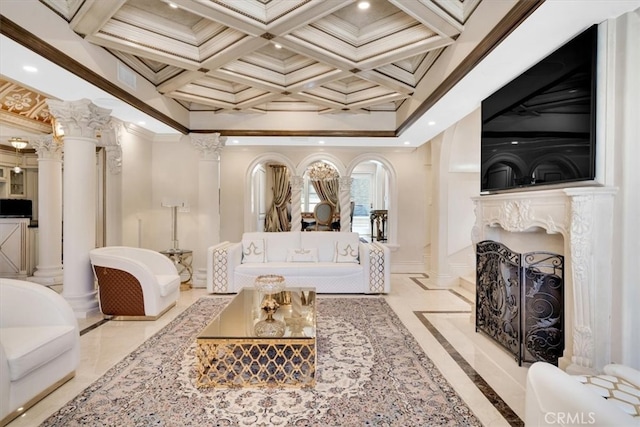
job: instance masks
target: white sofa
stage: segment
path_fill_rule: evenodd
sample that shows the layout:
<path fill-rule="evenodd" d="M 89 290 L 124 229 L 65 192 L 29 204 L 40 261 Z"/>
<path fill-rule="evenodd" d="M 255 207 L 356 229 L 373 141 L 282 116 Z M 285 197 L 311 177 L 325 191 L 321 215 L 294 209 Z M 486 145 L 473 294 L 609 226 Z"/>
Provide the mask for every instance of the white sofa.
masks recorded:
<path fill-rule="evenodd" d="M 290 232 L 245 232 L 241 242 L 225 242 L 212 246 L 208 250 L 207 263 L 207 290 L 211 293 L 235 293 L 244 287 L 253 286 L 256 277 L 260 275 L 275 274 L 284 276 L 288 287 L 315 287 L 317 293 L 360 293 L 371 294 L 388 293 L 390 289 L 390 253 L 389 248 L 377 242 L 369 243 L 361 242 L 357 232 L 308 232 L 292 231 Z"/>
<path fill-rule="evenodd" d="M 89 252 L 91 262 L 98 284 L 100 307 L 104 315 L 119 320 L 154 320 L 158 318 L 175 305 L 180 296 L 180 277 L 172 260 L 160 253 L 152 250 L 134 247 L 116 246 L 109 246 L 94 249 Z"/>
<path fill-rule="evenodd" d="M 627 427 L 640 426 L 640 416 L 632 416 L 625 411 L 626 402 L 612 398 L 606 399 L 597 391 L 581 382 L 582 376 L 573 376 L 551 364 L 544 362 L 536 362 L 530 366 L 527 375 L 525 411 L 525 426 L 530 427 L 553 426 L 582 426 L 589 425 L 594 426 Z M 618 365 L 607 365 L 604 369 L 604 380 L 601 384 L 607 384 L 606 376 L 611 376 L 623 379 L 637 388 L 640 388 L 640 373 L 633 369 Z"/>
<path fill-rule="evenodd" d="M 75 371 L 79 363 L 80 346 L 78 325 L 73 311 L 67 301 L 55 291 L 34 283 L 10 279 L 0 279 L 0 426 L 3 426 L 75 375 Z"/>

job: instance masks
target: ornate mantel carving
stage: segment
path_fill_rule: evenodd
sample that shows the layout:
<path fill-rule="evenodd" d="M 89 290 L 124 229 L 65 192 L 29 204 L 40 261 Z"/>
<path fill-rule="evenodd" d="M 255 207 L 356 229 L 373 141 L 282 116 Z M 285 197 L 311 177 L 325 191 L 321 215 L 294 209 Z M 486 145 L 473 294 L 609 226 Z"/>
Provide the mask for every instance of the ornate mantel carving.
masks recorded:
<path fill-rule="evenodd" d="M 582 187 L 565 189 L 491 195 L 474 198 L 476 219 L 471 238 L 474 244 L 486 239 L 491 227 L 500 227 L 508 232 L 520 233 L 539 227 L 550 233 L 561 233 L 564 238 L 564 253 L 571 261 L 564 285 L 571 288 L 566 294 L 574 297 L 566 300 L 567 323 L 565 340 L 567 346 L 561 363 L 570 372 L 588 372 L 600 369 L 610 361 L 610 328 L 612 276 L 611 263 L 604 262 L 611 252 L 613 223 L 613 198 L 618 189 L 610 187 Z"/>

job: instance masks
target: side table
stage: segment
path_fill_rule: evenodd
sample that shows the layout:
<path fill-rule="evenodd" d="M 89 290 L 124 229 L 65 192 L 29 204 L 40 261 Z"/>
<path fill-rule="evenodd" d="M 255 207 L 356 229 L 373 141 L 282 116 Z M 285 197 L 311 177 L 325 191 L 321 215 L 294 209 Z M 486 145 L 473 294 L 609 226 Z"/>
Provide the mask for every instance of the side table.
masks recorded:
<path fill-rule="evenodd" d="M 181 283 L 180 290 L 183 291 L 191 289 L 191 281 L 193 273 L 192 266 L 192 261 L 193 251 L 186 249 L 167 249 L 159 252 L 171 259 L 174 263 L 181 278 Z"/>

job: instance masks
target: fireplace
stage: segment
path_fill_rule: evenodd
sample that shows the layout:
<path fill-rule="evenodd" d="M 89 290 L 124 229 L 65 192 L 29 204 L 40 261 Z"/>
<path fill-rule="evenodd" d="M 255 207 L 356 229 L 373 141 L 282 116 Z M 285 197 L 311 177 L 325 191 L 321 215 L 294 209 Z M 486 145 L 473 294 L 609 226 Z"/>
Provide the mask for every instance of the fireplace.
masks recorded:
<path fill-rule="evenodd" d="M 474 198 L 476 219 L 472 232 L 474 246 L 484 240 L 500 240 L 494 237 L 509 233 L 511 241 L 527 242 L 533 238 L 531 231 L 540 230 L 545 234 L 562 236 L 561 251 L 550 250 L 564 255 L 564 339 L 565 347 L 562 357 L 557 361 L 560 367 L 571 373 L 590 373 L 599 371 L 605 365 L 611 362 L 611 321 L 612 279 L 611 254 L 613 243 L 613 200 L 617 189 L 612 187 L 582 187 L 561 189 L 487 195 Z M 544 251 L 550 248 L 536 248 Z"/>

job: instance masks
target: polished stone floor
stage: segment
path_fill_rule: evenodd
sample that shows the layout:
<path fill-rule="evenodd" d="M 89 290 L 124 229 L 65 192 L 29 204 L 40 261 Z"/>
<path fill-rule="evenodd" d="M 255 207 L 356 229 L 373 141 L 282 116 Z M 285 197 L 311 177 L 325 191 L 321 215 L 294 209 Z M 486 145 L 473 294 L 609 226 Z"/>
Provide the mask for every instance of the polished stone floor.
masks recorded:
<path fill-rule="evenodd" d="M 393 274 L 391 292 L 384 297 L 405 325 L 414 335 L 426 353 L 482 422 L 485 426 L 523 426 L 526 367 L 519 367 L 514 358 L 484 336 L 475 332 L 472 314 L 472 303 L 475 297 L 469 287 L 458 287 L 454 289 L 443 289 L 433 286 L 426 274 Z M 100 317 L 79 319 L 81 331 L 81 362 L 75 378 L 65 384 L 11 423 L 8 427 L 36 426 L 101 376 L 111 367 L 172 320 L 181 312 L 200 297 L 207 294 L 205 289 L 194 289 L 182 292 L 178 305 L 156 321 L 102 322 Z"/>

